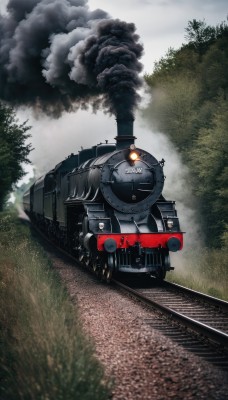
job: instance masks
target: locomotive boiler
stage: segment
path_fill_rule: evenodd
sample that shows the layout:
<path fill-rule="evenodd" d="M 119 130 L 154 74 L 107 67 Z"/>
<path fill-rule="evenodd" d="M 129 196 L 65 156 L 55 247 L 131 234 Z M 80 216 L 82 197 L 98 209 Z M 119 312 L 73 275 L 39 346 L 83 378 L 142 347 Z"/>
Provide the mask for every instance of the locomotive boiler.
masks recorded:
<path fill-rule="evenodd" d="M 51 237 L 108 282 L 116 273 L 148 274 L 156 277 L 161 280 L 165 278 L 166 272 L 173 269 L 170 264 L 169 252 L 175 252 L 181 250 L 183 243 L 183 233 L 181 232 L 174 201 L 166 200 L 162 194 L 164 182 L 164 160 L 157 161 L 155 157 L 145 150 L 137 148 L 134 143 L 133 128 L 133 120 L 127 120 L 117 119 L 118 133 L 116 139 L 116 144 L 105 143 L 82 150 L 76 155 L 72 154 L 60 163 L 52 170 L 37 180 L 24 195 L 23 201 L 25 210 L 33 221 Z"/>

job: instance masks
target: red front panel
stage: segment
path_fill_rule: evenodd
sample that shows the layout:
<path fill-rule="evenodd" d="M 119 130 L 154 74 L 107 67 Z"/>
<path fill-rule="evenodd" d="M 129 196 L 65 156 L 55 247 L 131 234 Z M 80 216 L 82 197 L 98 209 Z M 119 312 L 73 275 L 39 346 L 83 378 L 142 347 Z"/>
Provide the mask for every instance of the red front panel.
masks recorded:
<path fill-rule="evenodd" d="M 168 233 L 153 233 L 147 234 L 149 233 L 139 234 L 99 234 L 97 237 L 97 249 L 100 251 L 104 251 L 104 244 L 105 240 L 110 238 L 115 240 L 118 248 L 127 248 L 133 246 L 137 243 L 140 243 L 141 247 L 146 248 L 167 248 L 167 241 L 171 238 L 176 238 L 180 240 L 181 244 L 181 250 L 183 246 L 183 233 L 166 232 Z"/>

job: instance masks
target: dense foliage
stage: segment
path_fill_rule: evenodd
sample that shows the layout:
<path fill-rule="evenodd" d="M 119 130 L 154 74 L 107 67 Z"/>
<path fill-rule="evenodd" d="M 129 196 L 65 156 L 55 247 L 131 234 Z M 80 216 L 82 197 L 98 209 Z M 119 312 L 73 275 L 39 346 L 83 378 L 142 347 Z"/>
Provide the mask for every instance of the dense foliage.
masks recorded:
<path fill-rule="evenodd" d="M 165 133 L 169 136 L 183 156 L 192 173 L 192 186 L 199 203 L 199 207 L 203 217 L 203 223 L 207 239 L 207 244 L 216 247 L 221 247 L 227 239 L 228 214 L 227 203 L 228 191 L 227 187 L 228 171 L 228 73 L 228 25 L 224 22 L 215 27 L 207 26 L 205 21 L 189 21 L 186 31 L 187 43 L 177 50 L 169 49 L 165 57 L 156 63 L 152 74 L 145 77 L 152 94 L 152 100 L 145 114 L 150 120 L 153 127 Z"/>
<path fill-rule="evenodd" d="M 26 144 L 27 140 L 30 136 L 27 132 L 30 128 L 26 122 L 19 124 L 16 118 L 14 110 L 2 103 L 0 103 L 0 210 L 2 210 L 6 197 L 12 189 L 14 184 L 25 175 L 23 170 L 22 163 L 29 163 L 28 155 L 31 150 L 31 144 Z"/>

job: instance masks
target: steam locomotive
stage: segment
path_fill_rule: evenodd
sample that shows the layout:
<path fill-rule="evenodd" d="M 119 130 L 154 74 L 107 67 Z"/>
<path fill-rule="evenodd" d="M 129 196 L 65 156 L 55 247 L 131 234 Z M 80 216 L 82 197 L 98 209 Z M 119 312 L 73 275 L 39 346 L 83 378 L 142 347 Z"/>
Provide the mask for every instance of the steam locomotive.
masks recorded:
<path fill-rule="evenodd" d="M 76 155 L 72 154 L 35 182 L 23 196 L 23 203 L 24 209 L 34 223 L 63 247 L 92 269 L 107 282 L 111 281 L 113 275 L 119 273 L 148 274 L 161 280 L 165 279 L 166 271 L 173 269 L 170 264 L 169 252 L 175 252 L 181 250 L 183 245 L 183 232 L 181 232 L 174 201 L 167 201 L 162 194 L 164 179 L 163 167 L 164 160 L 158 162 L 150 153 L 135 146 L 133 132 L 133 119 L 128 121 L 117 119 L 117 131 L 116 144 L 105 143 L 82 150 Z"/>

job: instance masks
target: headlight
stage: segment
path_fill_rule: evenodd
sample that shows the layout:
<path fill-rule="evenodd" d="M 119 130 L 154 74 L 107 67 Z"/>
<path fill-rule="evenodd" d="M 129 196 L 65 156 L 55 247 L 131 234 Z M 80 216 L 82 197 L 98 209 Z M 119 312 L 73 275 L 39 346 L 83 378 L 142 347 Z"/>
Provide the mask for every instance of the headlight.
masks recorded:
<path fill-rule="evenodd" d="M 103 222 L 100 222 L 98 225 L 100 230 L 103 230 L 105 225 Z"/>
<path fill-rule="evenodd" d="M 139 155 L 138 154 L 136 151 L 132 151 L 131 153 L 130 151 L 129 158 L 131 161 L 135 161 L 139 159 Z"/>
<path fill-rule="evenodd" d="M 133 162 L 140 159 L 140 155 L 139 154 L 136 150 L 136 148 L 134 144 L 131 144 L 130 147 L 129 160 L 133 161 Z"/>
<path fill-rule="evenodd" d="M 172 229 L 174 224 L 173 221 L 174 220 L 168 219 L 167 221 L 167 225 L 168 229 Z"/>

